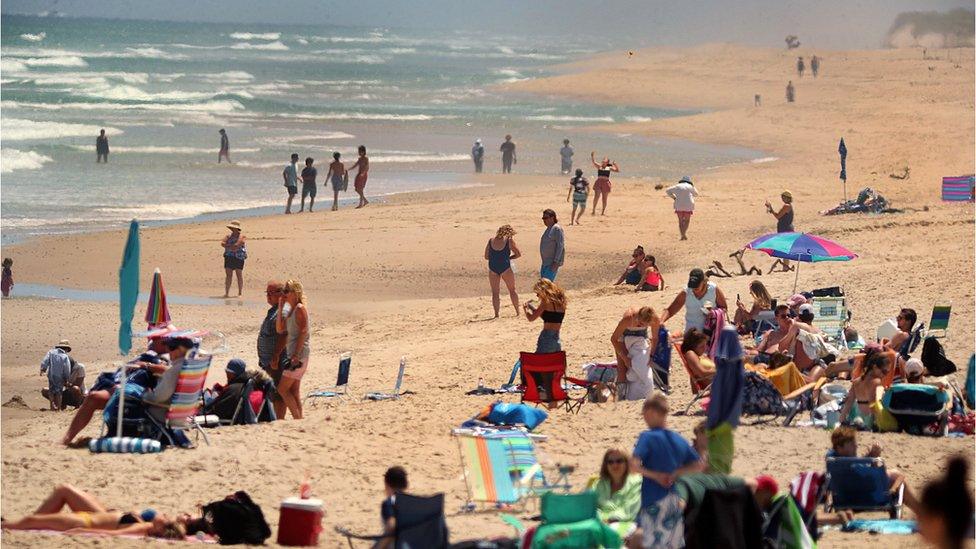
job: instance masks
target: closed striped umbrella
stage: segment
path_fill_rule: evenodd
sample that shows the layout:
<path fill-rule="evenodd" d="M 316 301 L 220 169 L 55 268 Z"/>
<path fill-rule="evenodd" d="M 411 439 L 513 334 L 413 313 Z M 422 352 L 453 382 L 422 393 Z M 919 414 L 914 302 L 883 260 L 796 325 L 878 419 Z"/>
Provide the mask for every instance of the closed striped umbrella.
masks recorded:
<path fill-rule="evenodd" d="M 156 327 L 165 326 L 169 324 L 171 319 L 166 300 L 165 292 L 161 278 L 161 273 L 158 268 L 154 271 L 145 319 L 148 324 L 150 329 Z"/>

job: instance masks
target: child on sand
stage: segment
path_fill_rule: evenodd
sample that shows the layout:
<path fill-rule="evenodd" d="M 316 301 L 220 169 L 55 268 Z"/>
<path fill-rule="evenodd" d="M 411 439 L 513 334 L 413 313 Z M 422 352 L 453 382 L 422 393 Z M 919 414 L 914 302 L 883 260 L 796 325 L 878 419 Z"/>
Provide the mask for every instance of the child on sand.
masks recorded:
<path fill-rule="evenodd" d="M 577 169 L 575 173 L 575 177 L 570 180 L 569 189 L 567 196 L 567 203 L 572 195 L 573 210 L 572 208 L 570 225 L 579 224 L 580 220 L 586 209 L 586 204 L 589 193 L 589 183 L 583 174 L 583 169 Z M 579 212 L 577 215 L 577 208 L 579 208 Z"/>
<path fill-rule="evenodd" d="M 698 454 L 679 433 L 666 428 L 669 409 L 667 399 L 663 393 L 656 391 L 643 403 L 642 414 L 648 429 L 640 434 L 635 446 L 631 460 L 631 470 L 642 475 L 641 506 L 645 509 L 668 495 L 677 477 L 687 473 L 701 472 L 703 468 Z"/>
<path fill-rule="evenodd" d="M 383 548 L 392 546 L 396 529 L 395 504 L 397 495 L 403 493 L 408 487 L 407 473 L 403 467 L 397 466 L 389 468 L 384 475 L 384 487 L 386 496 L 381 505 L 381 516 L 385 534 L 389 536 L 382 539 L 376 544 L 375 548 Z"/>
<path fill-rule="evenodd" d="M 11 267 L 13 263 L 12 259 L 8 257 L 9 258 L 4 258 L 2 265 L 2 278 L 0 278 L 0 289 L 3 297 L 9 297 L 9 293 L 14 284 Z"/>

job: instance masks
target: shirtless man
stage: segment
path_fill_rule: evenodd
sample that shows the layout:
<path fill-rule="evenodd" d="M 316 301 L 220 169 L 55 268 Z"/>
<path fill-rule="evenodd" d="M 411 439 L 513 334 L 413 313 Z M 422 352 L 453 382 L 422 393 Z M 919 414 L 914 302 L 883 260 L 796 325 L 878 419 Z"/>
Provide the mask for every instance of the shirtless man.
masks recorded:
<path fill-rule="evenodd" d="M 813 324 L 814 315 L 813 306 L 809 304 L 801 304 L 798 309 L 798 318 L 793 321 L 789 331 L 779 344 L 780 351 L 791 354 L 797 367 L 807 380 L 811 381 L 819 378 L 826 365 L 824 361 L 815 356 L 811 357 L 806 352 L 803 345 L 798 339 L 799 332 L 802 331 L 813 334 L 821 334 L 820 330 Z"/>
<path fill-rule="evenodd" d="M 355 163 L 347 169 L 350 171 L 358 166 L 358 171 L 355 178 L 354 187 L 355 191 L 359 194 L 360 200 L 357 209 L 366 206 L 369 202 L 364 195 L 364 189 L 368 178 L 369 164 L 369 160 L 366 154 L 366 149 L 364 145 L 359 145 L 358 150 L 359 157 Z"/>
<path fill-rule="evenodd" d="M 788 334 L 792 326 L 793 322 L 789 315 L 789 307 L 785 304 L 779 304 L 775 309 L 774 314 L 778 327 L 777 329 L 767 331 L 762 337 L 759 344 L 754 351 L 758 354 L 772 354 L 779 351 L 784 351 L 779 345 Z"/>

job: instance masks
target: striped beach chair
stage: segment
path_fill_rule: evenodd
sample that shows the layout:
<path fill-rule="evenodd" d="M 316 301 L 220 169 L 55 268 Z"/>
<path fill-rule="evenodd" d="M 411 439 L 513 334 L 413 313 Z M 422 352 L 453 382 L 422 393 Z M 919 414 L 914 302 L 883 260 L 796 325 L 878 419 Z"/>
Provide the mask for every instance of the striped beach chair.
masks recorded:
<path fill-rule="evenodd" d="M 844 335 L 844 328 L 848 318 L 848 314 L 844 297 L 814 297 L 811 302 L 814 312 L 813 324 L 822 332 L 828 341 L 838 347 L 847 348 L 846 339 Z"/>
<path fill-rule="evenodd" d="M 938 338 L 947 338 L 948 334 L 947 329 L 948 329 L 951 312 L 951 305 L 940 306 L 938 305 L 933 307 L 931 319 L 928 326 L 928 330 L 926 335 Z"/>
<path fill-rule="evenodd" d="M 160 424 L 148 413 L 150 420 L 157 424 L 158 429 L 171 445 L 177 445 L 169 430 L 182 430 L 195 429 L 204 439 L 208 446 L 209 440 L 205 432 L 194 420 L 201 403 L 201 397 L 212 360 L 212 355 L 199 352 L 192 352 L 185 358 L 179 373 L 174 392 L 168 405 L 163 405 L 166 409 L 165 420 Z M 150 405 L 155 406 L 161 405 L 146 402 Z"/>
<path fill-rule="evenodd" d="M 942 182 L 942 200 L 956 202 L 972 202 L 976 199 L 974 187 L 974 180 L 976 180 L 972 174 L 967 176 L 949 177 L 943 177 Z"/>
<path fill-rule="evenodd" d="M 533 436 L 521 431 L 487 431 L 479 432 L 460 429 L 453 432 L 457 439 L 468 496 L 467 509 L 473 509 L 476 503 L 503 504 L 525 503 L 531 498 L 559 489 L 567 491 L 571 488 L 567 478 L 574 468 L 559 466 L 560 475 L 555 483 L 548 482 L 537 456 Z"/>

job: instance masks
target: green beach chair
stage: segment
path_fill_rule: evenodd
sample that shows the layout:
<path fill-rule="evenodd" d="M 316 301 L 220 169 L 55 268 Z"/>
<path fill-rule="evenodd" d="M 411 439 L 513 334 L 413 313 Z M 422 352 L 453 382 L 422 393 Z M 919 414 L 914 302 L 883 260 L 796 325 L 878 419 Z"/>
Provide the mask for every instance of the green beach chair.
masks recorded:
<path fill-rule="evenodd" d="M 938 338 L 948 338 L 948 333 L 947 331 L 949 323 L 951 311 L 951 303 L 950 305 L 940 306 L 938 305 L 933 307 L 932 315 L 928 327 L 927 335 Z"/>

